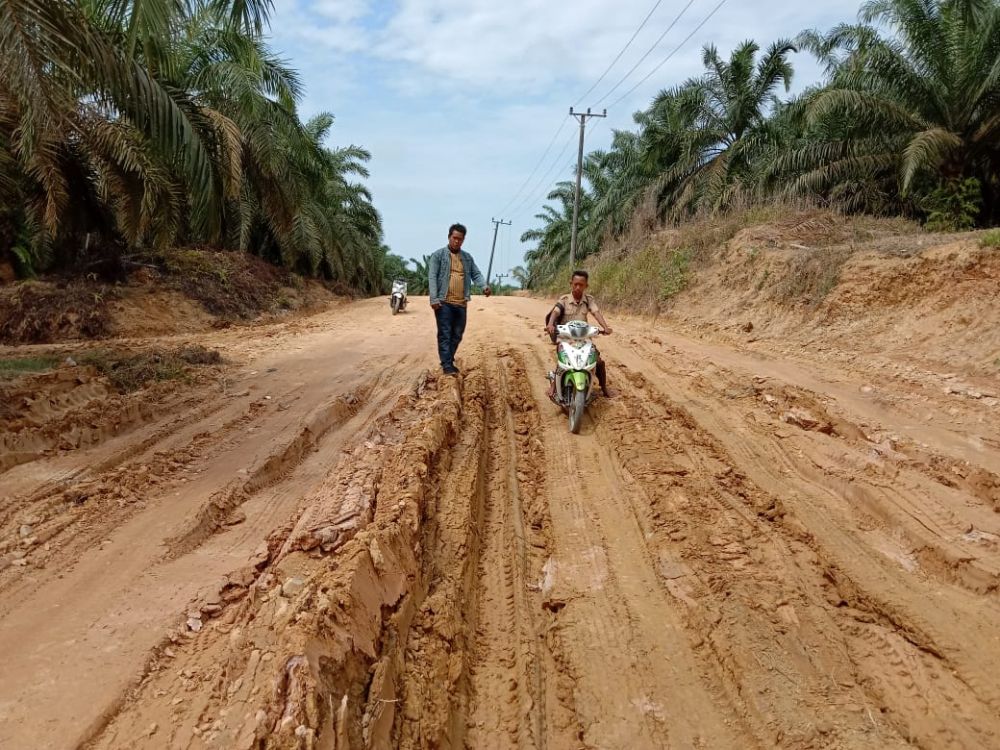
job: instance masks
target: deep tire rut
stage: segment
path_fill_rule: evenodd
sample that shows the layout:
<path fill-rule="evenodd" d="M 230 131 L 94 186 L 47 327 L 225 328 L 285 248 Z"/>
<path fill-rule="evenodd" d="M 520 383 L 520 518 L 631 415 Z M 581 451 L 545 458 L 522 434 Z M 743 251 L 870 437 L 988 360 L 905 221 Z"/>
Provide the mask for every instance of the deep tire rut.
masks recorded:
<path fill-rule="evenodd" d="M 345 367 L 332 394 L 318 378 L 301 402 L 292 378 L 268 383 L 274 398 L 201 405 L 152 427 L 134 446 L 107 452 L 92 470 L 17 498 L 53 543 L 73 537 L 85 545 L 134 520 L 150 531 L 159 520 L 120 494 L 178 510 L 149 556 L 168 583 L 174 573 L 205 584 L 172 601 L 171 627 L 131 683 L 82 733 L 82 748 L 242 748 L 248 750 L 476 749 L 567 750 L 618 748 L 1000 748 L 1000 652 L 995 643 L 998 606 L 994 468 L 897 435 L 805 387 L 711 365 L 701 374 L 641 344 L 602 346 L 619 396 L 590 404 L 579 435 L 569 435 L 566 417 L 545 398 L 551 345 L 527 329 L 463 344 L 462 375 L 451 378 L 412 369 L 414 362 L 375 357 Z M 21 571 L 7 571 L 8 594 L 33 581 Z M 77 548 L 68 545 L 37 561 L 56 567 Z M 21 517 L 7 514 L 2 537 L 13 540 Z M 198 579 L 198 566 L 212 559 L 212 580 Z"/>

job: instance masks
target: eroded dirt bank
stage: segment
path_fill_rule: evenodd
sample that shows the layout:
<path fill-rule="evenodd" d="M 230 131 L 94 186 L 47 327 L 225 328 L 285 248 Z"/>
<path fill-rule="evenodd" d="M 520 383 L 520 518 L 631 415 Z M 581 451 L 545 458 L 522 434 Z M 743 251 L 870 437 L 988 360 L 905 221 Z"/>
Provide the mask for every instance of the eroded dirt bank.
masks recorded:
<path fill-rule="evenodd" d="M 381 299 L 241 335 L 225 332 L 199 337 L 234 362 L 225 383 L 205 385 L 128 432 L 25 462 L 4 473 L 0 536 L 12 562 L 0 572 L 0 746 L 74 748 L 748 748 L 980 748 L 1000 746 L 1000 601 L 1000 426 L 996 406 L 881 367 L 809 355 L 689 337 L 646 321 L 626 320 L 601 344 L 620 395 L 592 406 L 581 436 L 568 435 L 563 416 L 544 398 L 551 347 L 537 328 L 545 304 L 526 298 L 474 300 L 458 379 L 433 375 L 432 318 L 421 300 L 393 319 Z"/>

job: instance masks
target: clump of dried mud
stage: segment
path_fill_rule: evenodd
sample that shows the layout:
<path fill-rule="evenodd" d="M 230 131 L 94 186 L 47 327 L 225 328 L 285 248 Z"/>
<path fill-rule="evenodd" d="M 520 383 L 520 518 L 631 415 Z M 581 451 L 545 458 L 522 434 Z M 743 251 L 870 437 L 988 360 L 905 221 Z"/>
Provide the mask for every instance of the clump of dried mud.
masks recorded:
<path fill-rule="evenodd" d="M 473 368 L 462 379 L 423 377 L 346 453 L 338 466 L 301 502 L 302 510 L 292 523 L 271 535 L 251 566 L 232 573 L 191 606 L 179 632 L 159 650 L 131 701 L 95 739 L 94 748 L 146 742 L 142 729 L 154 723 L 170 730 L 169 738 L 158 735 L 155 741 L 181 746 L 195 742 L 235 748 L 313 748 L 462 746 L 466 733 L 465 715 L 471 710 L 505 721 L 488 692 L 508 666 L 498 659 L 496 638 L 509 638 L 509 647 L 530 662 L 542 659 L 532 618 L 506 623 L 486 621 L 504 610 L 509 597 L 537 599 L 518 607 L 544 613 L 535 581 L 541 579 L 549 530 L 541 487 L 545 457 L 537 435 L 538 413 L 527 393 L 524 364 L 516 355 L 504 353 L 492 391 L 483 371 Z M 494 584 L 486 581 L 513 559 L 524 563 Z M 483 547 L 482 524 L 500 524 L 491 544 Z M 514 726 L 526 706 L 510 705 Z M 224 516 L 225 492 L 219 496 L 219 517 Z M 477 708 L 469 705 L 471 694 L 478 695 Z"/>

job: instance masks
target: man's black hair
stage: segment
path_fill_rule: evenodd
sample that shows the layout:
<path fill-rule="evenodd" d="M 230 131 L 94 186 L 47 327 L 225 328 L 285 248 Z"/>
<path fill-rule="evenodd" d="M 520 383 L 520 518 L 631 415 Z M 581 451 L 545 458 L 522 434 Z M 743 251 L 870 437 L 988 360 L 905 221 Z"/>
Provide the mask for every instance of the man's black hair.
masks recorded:
<path fill-rule="evenodd" d="M 585 270 L 576 270 L 572 273 L 572 277 L 576 277 L 578 276 L 584 278 L 589 284 L 589 273 Z"/>
<path fill-rule="evenodd" d="M 450 237 L 452 233 L 456 231 L 460 233 L 464 236 L 467 234 L 467 230 L 465 226 L 459 223 L 455 223 L 449 227 L 448 236 Z"/>

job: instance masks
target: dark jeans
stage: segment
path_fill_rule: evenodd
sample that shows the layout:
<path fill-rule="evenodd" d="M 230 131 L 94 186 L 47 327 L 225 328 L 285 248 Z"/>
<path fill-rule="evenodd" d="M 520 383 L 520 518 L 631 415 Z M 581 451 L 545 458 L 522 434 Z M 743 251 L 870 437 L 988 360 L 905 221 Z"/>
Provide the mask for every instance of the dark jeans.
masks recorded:
<path fill-rule="evenodd" d="M 435 312 L 437 327 L 437 337 L 440 362 L 443 369 L 448 370 L 454 367 L 454 358 L 464 333 L 467 317 L 467 307 L 443 303 Z"/>

